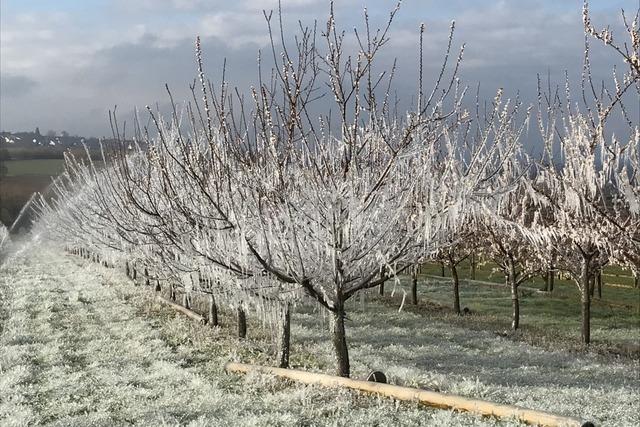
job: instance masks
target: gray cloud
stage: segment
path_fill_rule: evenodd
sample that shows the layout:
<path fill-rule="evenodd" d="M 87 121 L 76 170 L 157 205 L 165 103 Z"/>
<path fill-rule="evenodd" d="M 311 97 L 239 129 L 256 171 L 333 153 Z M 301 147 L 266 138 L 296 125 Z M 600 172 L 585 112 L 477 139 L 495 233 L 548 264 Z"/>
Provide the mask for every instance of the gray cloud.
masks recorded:
<path fill-rule="evenodd" d="M 14 98 L 24 96 L 30 91 L 34 89 L 37 85 L 36 81 L 26 76 L 6 74 L 3 73 L 0 77 L 0 93 L 4 97 Z"/>
<path fill-rule="evenodd" d="M 16 53 L 8 59 L 3 52 L 2 70 L 3 90 L 1 115 L 4 128 L 11 129 L 49 128 L 87 135 L 104 135 L 109 133 L 107 110 L 117 104 L 122 112 L 157 102 L 165 105 L 168 99 L 163 84 L 168 83 L 176 101 L 190 100 L 188 85 L 196 75 L 193 44 L 196 33 L 202 36 L 207 75 L 217 84 L 220 78 L 223 59 L 227 58 L 227 77 L 231 83 L 245 90 L 256 81 L 257 49 L 266 47 L 266 26 L 260 10 L 277 6 L 274 0 L 240 0 L 236 2 L 203 2 L 199 0 L 162 0 L 158 2 L 127 2 L 115 0 L 117 16 L 127 20 L 122 28 L 111 28 L 105 32 L 72 26 L 74 20 L 68 17 L 68 31 L 59 36 L 55 29 L 40 28 L 52 38 L 49 46 L 39 39 L 21 47 L 20 27 L 11 27 L 11 51 Z M 379 70 L 386 68 L 397 58 L 399 67 L 396 80 L 397 93 L 408 105 L 415 94 L 417 78 L 417 29 L 421 21 L 426 21 L 425 48 L 425 77 L 427 83 L 435 79 L 441 62 L 450 20 L 457 20 L 455 44 L 468 43 L 461 76 L 472 88 L 481 81 L 482 97 L 491 98 L 498 87 L 503 87 L 508 97 L 518 93 L 525 102 L 535 102 L 536 74 L 550 72 L 554 81 L 562 83 L 564 69 L 568 71 L 573 81 L 579 82 L 583 48 L 580 3 L 555 5 L 535 1 L 483 3 L 470 6 L 468 1 L 451 0 L 445 14 L 433 1 L 405 2 L 391 31 L 391 41 L 381 53 Z M 317 0 L 297 0 L 285 2 L 285 30 L 291 38 L 298 19 L 309 25 L 317 18 L 321 29 L 328 9 L 326 2 Z M 356 24 L 362 29 L 360 1 L 337 2 L 337 23 L 348 31 Z M 610 81 L 611 64 L 621 62 L 605 48 L 593 46 L 594 78 Z M 611 8 L 594 13 L 594 20 L 602 25 L 611 24 L 619 32 L 617 12 Z M 376 5 L 369 10 L 374 26 L 385 25 L 390 4 Z M 5 99 L 5 75 L 25 76 L 23 81 L 8 82 L 9 93 L 22 94 L 8 103 Z M 39 62 L 40 54 L 28 55 L 32 49 L 54 49 L 56 55 Z M 5 73 L 8 64 L 21 72 Z M 352 36 L 347 42 L 352 52 L 355 48 Z M 81 44 L 82 37 L 91 38 L 91 44 Z"/>

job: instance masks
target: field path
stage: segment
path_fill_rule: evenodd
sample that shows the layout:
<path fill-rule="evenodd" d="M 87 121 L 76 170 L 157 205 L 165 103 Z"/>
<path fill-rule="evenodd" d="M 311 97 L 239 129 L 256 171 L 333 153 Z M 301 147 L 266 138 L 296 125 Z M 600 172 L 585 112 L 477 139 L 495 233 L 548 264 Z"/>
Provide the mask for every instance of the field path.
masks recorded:
<path fill-rule="evenodd" d="M 100 273 L 100 269 L 89 270 L 76 259 L 62 255 L 49 248 L 30 246 L 23 255 L 19 255 L 2 268 L 0 282 L 2 305 L 2 326 L 0 338 L 0 416 L 0 424 L 44 424 L 57 420 L 65 420 L 60 424 L 71 425 L 78 421 L 83 425 L 139 422 L 149 417 L 157 420 L 153 402 L 171 401 L 177 381 L 181 390 L 196 395 L 206 391 L 206 385 L 196 375 L 181 367 L 180 356 L 168 346 L 150 320 L 137 315 L 135 307 L 127 303 L 109 283 L 109 278 Z M 181 408 L 163 407 L 168 419 L 179 419 Z"/>

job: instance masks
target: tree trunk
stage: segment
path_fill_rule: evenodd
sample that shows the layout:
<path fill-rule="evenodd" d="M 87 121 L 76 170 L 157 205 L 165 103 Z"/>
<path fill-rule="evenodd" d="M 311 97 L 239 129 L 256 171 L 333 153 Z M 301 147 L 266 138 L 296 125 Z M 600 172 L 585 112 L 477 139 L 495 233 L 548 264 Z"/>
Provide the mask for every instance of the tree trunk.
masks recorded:
<path fill-rule="evenodd" d="M 188 309 L 191 309 L 190 303 L 189 294 L 188 292 L 185 292 L 183 296 L 183 306 Z"/>
<path fill-rule="evenodd" d="M 512 328 L 514 331 L 518 329 L 519 325 L 519 302 L 517 286 L 515 283 L 512 283 L 511 286 L 512 311 Z"/>
<path fill-rule="evenodd" d="M 246 320 L 246 314 L 242 307 L 238 307 L 237 311 L 238 329 L 238 337 L 241 338 L 246 338 L 247 327 Z"/>
<path fill-rule="evenodd" d="M 128 261 L 125 261 L 125 272 L 127 277 L 130 278 L 131 278 L 131 276 L 130 269 Z"/>
<path fill-rule="evenodd" d="M 598 298 L 601 299 L 602 299 L 602 283 L 603 285 L 602 278 L 602 271 L 599 271 L 599 272 L 596 279 L 597 290 Z"/>
<path fill-rule="evenodd" d="M 588 345 L 590 342 L 590 295 L 588 291 L 588 288 L 584 288 L 582 298 L 582 340 L 584 344 Z"/>
<path fill-rule="evenodd" d="M 149 278 L 148 269 L 146 268 L 144 269 L 145 281 L 145 286 L 150 286 L 150 282 Z"/>
<path fill-rule="evenodd" d="M 472 280 L 476 280 L 476 259 L 475 252 L 472 252 L 471 255 L 471 278 Z"/>
<path fill-rule="evenodd" d="M 593 276 L 589 278 L 589 288 L 590 298 L 593 299 L 595 290 L 595 276 L 594 278 Z"/>
<path fill-rule="evenodd" d="M 384 296 L 384 286 L 385 282 L 383 281 L 379 286 L 379 294 L 380 296 Z M 384 278 L 385 272 L 383 268 L 380 272 L 380 277 L 381 279 Z"/>
<path fill-rule="evenodd" d="M 156 285 L 154 290 L 158 293 L 161 292 L 161 287 L 159 279 L 156 280 Z"/>
<path fill-rule="evenodd" d="M 278 363 L 279 368 L 289 368 L 290 342 L 290 306 L 291 305 L 287 304 L 284 309 L 282 315 L 281 324 L 280 326 L 281 328 L 279 336 Z"/>
<path fill-rule="evenodd" d="M 337 376 L 348 377 L 350 376 L 350 370 L 348 350 L 346 339 L 345 327 L 344 323 L 345 317 L 344 309 L 340 306 L 336 311 L 332 311 L 333 316 L 332 321 L 332 338 L 337 364 Z"/>
<path fill-rule="evenodd" d="M 582 322 L 582 342 L 587 346 L 590 342 L 590 295 L 590 278 L 588 272 L 589 262 L 590 264 L 590 258 L 583 258 L 581 272 L 581 286 Z"/>
<path fill-rule="evenodd" d="M 515 264 L 513 260 L 509 260 L 508 284 L 510 288 L 511 293 L 512 307 L 512 321 L 511 326 L 514 331 L 518 329 L 519 325 L 519 299 L 516 279 Z"/>
<path fill-rule="evenodd" d="M 445 277 L 445 267 L 444 263 L 440 263 L 441 265 L 441 277 Z"/>
<path fill-rule="evenodd" d="M 453 263 L 451 263 L 450 266 L 453 282 L 453 308 L 455 313 L 459 315 L 461 314 L 460 302 L 459 291 L 459 279 L 456 265 Z"/>
<path fill-rule="evenodd" d="M 175 286 L 172 282 L 170 285 L 170 297 L 171 301 L 175 302 L 176 300 L 176 293 Z"/>
<path fill-rule="evenodd" d="M 555 272 L 554 271 L 555 255 L 552 255 L 548 266 L 547 277 L 546 289 L 548 292 L 552 292 L 554 287 Z"/>
<path fill-rule="evenodd" d="M 419 267 L 415 266 L 412 269 L 412 283 L 411 288 L 412 302 L 413 306 L 418 304 L 417 290 L 418 274 L 418 268 Z"/>
<path fill-rule="evenodd" d="M 211 293 L 211 295 L 209 295 L 209 305 L 208 322 L 209 326 L 214 327 L 219 325 L 218 320 L 218 312 L 216 302 L 214 297 Z"/>

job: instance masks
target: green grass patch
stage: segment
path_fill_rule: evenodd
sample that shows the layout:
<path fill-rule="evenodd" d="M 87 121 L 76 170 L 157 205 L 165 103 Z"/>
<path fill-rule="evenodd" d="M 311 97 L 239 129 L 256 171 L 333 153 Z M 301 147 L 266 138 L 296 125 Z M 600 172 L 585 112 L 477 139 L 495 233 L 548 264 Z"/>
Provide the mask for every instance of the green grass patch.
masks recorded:
<path fill-rule="evenodd" d="M 604 269 L 602 278 L 603 282 L 602 300 L 611 303 L 615 306 L 619 305 L 632 306 L 635 313 L 640 319 L 640 288 L 633 289 L 634 281 L 630 271 L 616 266 L 609 266 Z M 574 281 L 556 274 L 552 299 L 573 300 L 578 304 L 580 297 L 578 289 Z M 477 266 L 475 280 L 504 284 L 504 277 L 493 262 L 483 262 Z M 421 274 L 441 276 L 442 272 L 440 264 L 435 263 L 429 263 L 422 266 Z M 471 266 L 467 260 L 459 265 L 458 272 L 460 279 L 472 279 Z M 529 287 L 544 290 L 545 284 L 543 277 L 535 277 L 521 284 L 522 287 Z M 451 274 L 449 268 L 444 268 L 445 277 L 450 278 Z"/>
<path fill-rule="evenodd" d="M 544 339 L 559 344 L 563 343 L 576 348 L 580 346 L 581 308 L 579 291 L 572 280 L 557 278 L 552 294 L 542 294 L 520 288 L 520 326 L 523 333 L 534 343 Z M 591 312 L 592 341 L 605 352 L 615 352 L 626 353 L 629 348 L 636 348 L 640 343 L 640 289 L 607 285 L 609 276 L 603 276 L 604 285 L 601 299 L 595 295 L 592 301 Z M 482 329 L 509 330 L 511 315 L 511 297 L 508 289 L 480 284 L 465 280 L 471 276 L 468 265 L 462 265 L 460 269 L 461 285 L 460 290 L 461 306 L 469 308 L 473 314 L 473 324 Z M 446 307 L 452 307 L 453 297 L 450 272 L 445 268 L 445 277 L 438 279 L 429 276 L 441 274 L 441 267 L 437 264 L 423 265 L 419 279 L 418 292 L 420 301 Z M 500 273 L 493 271 L 493 266 L 487 263 L 477 268 L 476 279 L 489 282 L 504 283 Z M 537 278 L 522 285 L 524 287 L 543 289 L 543 279 Z M 408 279 L 403 277 L 404 285 L 408 290 Z M 450 310 L 446 309 L 441 315 L 448 316 Z M 461 323 L 470 323 L 460 318 Z M 627 272 L 620 271 L 621 276 Z"/>
<path fill-rule="evenodd" d="M 0 221 L 7 225 L 11 225 L 18 215 L 24 205 L 34 192 L 43 192 L 51 183 L 51 177 L 46 175 L 33 175 L 9 176 L 0 178 Z"/>
<path fill-rule="evenodd" d="M 32 175 L 55 176 L 59 175 L 64 169 L 64 159 L 35 159 L 31 160 L 6 160 L 2 162 L 7 169 L 7 176 L 12 177 L 23 175 Z"/>

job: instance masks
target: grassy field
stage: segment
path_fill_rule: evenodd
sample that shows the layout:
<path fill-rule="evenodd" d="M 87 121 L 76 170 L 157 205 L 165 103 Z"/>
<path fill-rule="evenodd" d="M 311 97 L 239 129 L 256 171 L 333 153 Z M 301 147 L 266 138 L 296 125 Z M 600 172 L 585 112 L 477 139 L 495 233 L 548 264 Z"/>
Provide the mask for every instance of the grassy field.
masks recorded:
<path fill-rule="evenodd" d="M 34 192 L 40 192 L 46 189 L 51 183 L 51 177 L 47 175 L 32 175 L 8 176 L 0 179 L 0 220 L 7 226 L 11 225 L 17 217 L 22 208 Z"/>
<path fill-rule="evenodd" d="M 602 299 L 597 298 L 597 292 L 594 298 L 594 306 L 606 306 L 617 310 L 623 306 L 630 306 L 629 310 L 637 315 L 640 320 L 640 288 L 634 288 L 634 279 L 629 271 L 616 266 L 609 266 L 604 269 L 602 280 L 603 280 Z M 578 303 L 580 296 L 578 289 L 573 280 L 556 275 L 553 292 L 550 298 L 543 298 L 547 300 L 574 300 Z M 487 262 L 478 266 L 476 270 L 476 280 L 504 284 L 504 278 L 493 263 Z M 423 275 L 441 276 L 441 265 L 433 263 L 423 265 L 422 271 Z M 525 287 L 543 290 L 545 286 L 543 278 L 536 277 L 520 285 Z M 471 269 L 469 263 L 462 263 L 458 271 L 460 279 L 471 279 Z M 450 278 L 450 271 L 445 267 L 445 277 Z"/>
<path fill-rule="evenodd" d="M 51 184 L 52 178 L 60 174 L 64 169 L 64 159 L 30 159 L 28 160 L 3 160 L 2 164 L 7 170 L 7 175 L 0 178 L 0 220 L 6 225 L 11 225 L 24 205 L 34 192 L 42 192 Z M 100 160 L 93 163 L 98 167 L 103 164 Z"/>
<path fill-rule="evenodd" d="M 614 285 L 620 285 L 633 287 L 634 283 L 633 278 L 630 271 L 621 268 L 617 266 L 606 266 L 603 272 L 603 280 L 605 284 Z M 491 262 L 485 262 L 479 264 L 476 269 L 476 280 L 504 283 L 504 278 L 501 272 L 497 270 L 497 266 Z M 441 276 L 441 266 L 436 263 L 423 264 L 422 273 Z M 471 267 L 469 261 L 463 261 L 458 268 L 459 277 L 467 279 L 471 278 Z M 536 277 L 522 285 L 542 289 L 544 286 L 544 281 L 542 277 Z M 570 280 L 565 280 L 556 276 L 555 284 L 562 286 L 574 283 Z M 450 277 L 450 271 L 445 267 L 445 276 Z M 635 294 L 640 295 L 640 293 Z"/>
<path fill-rule="evenodd" d="M 580 297 L 577 287 L 572 281 L 557 279 L 552 294 L 543 294 L 520 289 L 521 332 L 515 338 L 538 344 L 558 345 L 572 349 L 580 349 Z M 592 302 L 592 337 L 594 349 L 604 352 L 630 354 L 636 358 L 640 356 L 640 289 L 625 287 L 633 284 L 632 278 L 616 276 L 627 272 L 609 269 L 611 276 L 604 276 L 604 284 L 601 299 L 596 296 Z M 460 289 L 461 305 L 470 309 L 474 316 L 452 320 L 456 323 L 480 329 L 508 331 L 510 327 L 511 305 L 510 293 L 507 288 L 486 286 L 463 280 Z M 423 265 L 418 288 L 419 299 L 425 304 L 444 308 L 442 316 L 449 316 L 452 301 L 452 288 L 448 270 L 445 278 L 433 278 L 442 274 L 438 264 Z M 502 277 L 497 273 L 492 272 L 492 267 L 487 264 L 477 269 L 476 279 L 498 283 L 502 283 Z M 536 288 L 543 288 L 542 278 L 521 285 Z M 461 278 L 470 278 L 470 269 L 464 264 L 460 272 Z M 393 304 L 398 304 L 403 292 L 397 292 Z M 408 290 L 407 279 L 402 279 L 402 288 Z"/>
<path fill-rule="evenodd" d="M 52 178 L 62 172 L 64 163 L 63 159 L 34 159 L 32 160 L 3 160 L 2 163 L 7 170 L 7 175 L 0 178 L 0 221 L 7 225 L 11 225 L 17 217 L 22 208 L 34 192 L 41 192 L 47 188 L 52 182 Z"/>
<path fill-rule="evenodd" d="M 64 159 L 36 159 L 32 160 L 7 160 L 2 162 L 7 168 L 7 176 L 14 177 L 24 175 L 34 175 L 55 176 L 61 173 L 64 168 Z"/>

